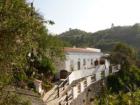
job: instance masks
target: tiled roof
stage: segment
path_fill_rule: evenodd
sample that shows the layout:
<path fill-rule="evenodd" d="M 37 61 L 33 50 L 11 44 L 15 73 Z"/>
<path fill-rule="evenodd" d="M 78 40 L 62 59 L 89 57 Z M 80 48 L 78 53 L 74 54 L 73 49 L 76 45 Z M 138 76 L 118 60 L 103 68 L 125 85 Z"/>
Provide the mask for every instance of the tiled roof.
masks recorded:
<path fill-rule="evenodd" d="M 64 50 L 64 52 L 92 52 L 90 53 L 95 52 L 100 52 L 100 49 L 90 48 L 75 48 L 65 47 Z"/>

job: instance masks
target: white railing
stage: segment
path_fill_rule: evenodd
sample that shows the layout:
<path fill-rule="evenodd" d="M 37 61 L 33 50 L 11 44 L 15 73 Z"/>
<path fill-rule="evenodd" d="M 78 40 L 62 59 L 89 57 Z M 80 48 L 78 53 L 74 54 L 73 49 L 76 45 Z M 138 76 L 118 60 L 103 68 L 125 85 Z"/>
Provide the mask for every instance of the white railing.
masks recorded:
<path fill-rule="evenodd" d="M 64 105 L 70 105 L 71 102 L 73 98 L 72 90 L 71 92 L 66 94 L 59 99 L 59 104 Z"/>
<path fill-rule="evenodd" d="M 108 76 L 109 71 L 109 68 L 109 67 L 104 66 L 106 65 L 99 65 L 94 68 L 83 70 L 77 70 L 72 72 L 64 81 L 65 81 L 69 82 L 67 83 L 70 84 L 74 81 L 80 79 L 94 74 L 99 73 L 105 69 L 106 69 L 106 71 L 108 71 L 108 72 L 106 72 L 104 73 Z M 60 84 L 63 85 L 63 84 L 64 83 Z"/>
<path fill-rule="evenodd" d="M 74 81 L 88 76 L 93 74 L 95 72 L 95 68 L 91 68 L 93 69 L 81 70 L 74 71 L 69 75 L 68 79 L 69 77 L 69 84 L 70 84 Z"/>
<path fill-rule="evenodd" d="M 91 81 L 90 85 L 97 82 L 98 81 L 110 75 L 109 67 L 107 67 L 104 65 L 99 65 L 94 68 L 86 70 L 82 70 L 74 71 L 59 85 L 58 86 L 58 87 L 53 90 L 56 91 L 57 91 L 57 95 L 59 99 L 59 103 L 60 101 L 62 105 L 67 104 L 65 103 L 70 103 L 73 99 L 73 93 L 69 94 L 66 95 L 67 92 L 72 89 L 71 84 L 75 81 L 80 79 L 83 78 L 90 76 L 93 77 L 91 76 L 95 75 L 95 81 Z M 116 66 L 111 66 L 112 73 L 111 74 L 119 71 L 120 69 L 120 65 L 114 65 Z"/>
<path fill-rule="evenodd" d="M 110 74 L 118 72 L 121 68 L 122 67 L 118 64 L 119 65 L 112 65 L 109 70 L 109 72 Z"/>

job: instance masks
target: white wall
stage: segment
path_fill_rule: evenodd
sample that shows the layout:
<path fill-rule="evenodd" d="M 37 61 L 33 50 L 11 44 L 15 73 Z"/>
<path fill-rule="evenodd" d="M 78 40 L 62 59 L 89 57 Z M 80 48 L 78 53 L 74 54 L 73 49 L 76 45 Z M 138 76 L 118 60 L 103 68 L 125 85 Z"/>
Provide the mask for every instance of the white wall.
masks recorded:
<path fill-rule="evenodd" d="M 87 86 L 89 86 L 91 83 L 91 76 L 89 76 L 86 78 L 87 82 Z"/>
<path fill-rule="evenodd" d="M 81 92 L 85 91 L 84 90 L 84 81 L 82 81 L 80 82 L 81 88 Z"/>
<path fill-rule="evenodd" d="M 95 68 L 91 68 L 93 69 L 84 70 L 80 70 L 74 71 L 70 74 L 68 78 L 69 78 L 69 84 L 70 84 L 75 80 L 77 80 L 81 78 L 89 76 L 93 74 L 94 74 L 95 70 Z"/>
<path fill-rule="evenodd" d="M 105 60 L 105 64 L 106 68 L 105 72 L 105 76 L 108 76 L 109 74 L 109 70 L 110 62 L 107 60 Z"/>
<path fill-rule="evenodd" d="M 34 84 L 36 89 L 36 91 L 42 95 L 44 91 L 42 88 L 42 81 L 38 80 L 34 80 Z"/>
<path fill-rule="evenodd" d="M 80 66 L 81 70 L 86 69 L 92 68 L 94 64 L 94 61 L 98 59 L 99 61 L 100 57 L 104 54 L 99 52 L 97 53 L 98 52 L 88 53 L 84 53 L 72 52 L 68 52 L 70 53 L 66 53 L 66 58 L 65 65 L 66 63 L 65 67 L 65 71 L 66 70 L 70 72 L 71 72 L 71 66 L 70 68 L 71 63 L 70 65 L 71 61 L 73 61 L 74 70 L 78 70 L 78 62 L 80 58 Z M 86 65 L 83 65 L 83 61 L 85 58 L 86 62 Z M 91 59 L 93 59 L 93 65 L 91 65 Z"/>
<path fill-rule="evenodd" d="M 78 87 L 76 86 L 74 86 L 72 91 L 73 93 L 73 99 L 77 98 L 78 94 Z"/>

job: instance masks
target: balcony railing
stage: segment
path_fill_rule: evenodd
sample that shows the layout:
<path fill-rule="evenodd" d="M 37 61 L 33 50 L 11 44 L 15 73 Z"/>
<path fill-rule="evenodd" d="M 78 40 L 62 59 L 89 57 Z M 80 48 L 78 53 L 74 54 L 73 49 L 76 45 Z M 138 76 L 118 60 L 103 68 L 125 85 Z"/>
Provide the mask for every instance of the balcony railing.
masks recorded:
<path fill-rule="evenodd" d="M 69 77 L 69 84 L 70 84 L 74 81 L 88 76 L 93 75 L 96 70 L 96 68 L 91 68 L 93 69 L 81 70 L 74 71 L 69 75 L 68 79 Z"/>
<path fill-rule="evenodd" d="M 111 65 L 109 71 L 110 75 L 112 73 L 118 72 L 121 68 L 122 67 L 118 64 L 119 65 Z"/>
<path fill-rule="evenodd" d="M 92 69 L 84 70 L 73 71 L 67 78 L 68 79 L 64 79 L 66 80 L 64 81 L 59 85 L 59 89 L 58 93 L 59 95 L 57 96 L 66 96 L 63 94 L 70 90 L 71 88 L 71 84 L 75 82 L 74 81 L 78 80 L 82 78 L 83 79 L 85 77 L 91 76 L 91 82 L 90 84 L 94 83 L 106 77 L 111 73 L 114 73 L 119 71 L 120 69 L 120 65 L 113 66 L 112 65 L 110 69 L 108 67 L 107 69 L 105 65 L 99 65 L 101 66 L 97 66 L 97 67 Z M 88 83 L 84 82 L 84 88 L 88 87 L 85 85 Z M 108 70 L 110 70 L 111 68 L 111 71 Z"/>

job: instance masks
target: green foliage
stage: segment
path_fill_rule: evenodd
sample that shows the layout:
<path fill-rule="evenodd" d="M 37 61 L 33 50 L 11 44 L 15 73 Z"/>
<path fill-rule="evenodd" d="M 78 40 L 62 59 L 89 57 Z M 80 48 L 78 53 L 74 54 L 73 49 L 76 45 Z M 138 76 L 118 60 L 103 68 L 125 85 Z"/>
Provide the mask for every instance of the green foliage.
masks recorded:
<path fill-rule="evenodd" d="M 63 52 L 62 47 L 63 49 L 63 43 L 57 38 L 50 35 L 48 35 L 47 30 L 43 23 L 44 20 L 39 13 L 37 13 L 33 7 L 33 3 L 31 6 L 27 4 L 25 0 L 2 0 L 0 3 L 0 54 L 0 72 L 6 72 L 12 79 L 13 70 L 18 69 L 18 74 L 17 72 L 14 76 L 17 80 L 22 81 L 20 80 L 25 80 L 27 74 L 27 77 L 32 76 L 37 67 L 35 66 L 34 62 L 31 62 L 31 59 L 28 59 L 28 55 L 29 53 L 33 53 L 33 60 L 35 60 L 41 58 L 42 60 L 43 61 L 39 62 L 41 67 L 47 68 L 51 71 L 54 72 L 54 67 L 52 63 L 53 62 L 57 60 L 55 59 L 62 58 L 63 56 Z M 49 20 L 48 23 L 53 24 L 54 24 L 54 22 Z"/>
<path fill-rule="evenodd" d="M 22 97 L 14 91 L 11 90 L 14 89 L 10 86 L 8 86 L 10 85 L 6 83 L 4 84 L 5 83 L 0 83 L 0 105 L 31 105 L 30 101 L 28 100 L 26 100 L 22 99 Z"/>
<path fill-rule="evenodd" d="M 114 45 L 113 52 L 112 50 L 111 55 L 110 59 L 111 57 L 111 62 L 117 64 L 121 64 L 122 68 L 123 70 L 124 68 L 122 67 L 127 66 L 128 66 L 135 63 L 136 59 L 137 54 L 136 56 L 136 51 L 131 47 L 127 45 L 122 43 L 118 43 L 115 47 Z M 127 69 L 126 67 L 125 69 Z"/>
<path fill-rule="evenodd" d="M 22 70 L 16 69 L 14 69 L 13 72 L 12 76 L 13 74 L 13 76 L 11 80 L 13 80 L 10 82 L 14 84 L 13 85 L 21 88 L 25 88 L 27 84 L 26 82 L 28 81 L 28 78 L 25 72 L 23 71 L 25 70 L 20 69 Z"/>
<path fill-rule="evenodd" d="M 41 68 L 37 68 L 40 70 L 37 72 L 43 73 L 45 76 L 52 74 L 55 74 L 56 70 L 55 66 L 54 65 L 50 59 L 46 57 L 43 57 L 41 61 L 39 63 L 39 67 Z M 46 74 L 47 75 L 45 75 L 45 74 Z"/>
<path fill-rule="evenodd" d="M 1 11 L 0 20 L 0 54 L 2 57 L 1 56 L 0 67 L 1 72 L 2 70 L 6 72 L 6 71 L 10 71 L 11 72 L 13 68 L 13 64 L 14 65 L 18 68 L 23 68 L 27 62 L 26 60 L 26 56 L 30 49 L 33 48 L 37 49 L 38 47 L 38 45 L 36 39 L 42 37 L 40 36 L 44 33 L 45 35 L 45 25 L 44 27 L 42 23 L 39 22 L 43 20 L 40 15 L 33 10 L 32 9 L 25 1 L 26 0 L 2 0 L 0 4 L 0 13 Z M 31 11 L 34 15 L 34 17 L 31 17 Z M 32 29 L 34 29 L 35 30 L 33 34 Z"/>
<path fill-rule="evenodd" d="M 88 36 L 92 34 L 90 33 L 88 33 L 84 31 L 82 31 L 78 29 L 70 29 L 70 30 L 65 32 L 58 36 L 58 37 L 67 43 L 70 43 L 66 45 L 70 46 L 74 46 L 81 47 L 82 46 L 83 47 L 87 45 L 88 45 L 88 41 L 86 40 L 88 40 Z"/>
<path fill-rule="evenodd" d="M 83 47 L 95 47 L 100 48 L 104 51 L 110 52 L 114 45 L 115 45 L 120 42 L 129 44 L 129 45 L 133 46 L 133 47 L 138 49 L 139 52 L 140 50 L 140 45 L 139 47 L 140 37 L 140 25 L 138 24 L 136 24 L 132 26 L 122 26 L 124 27 L 119 26 L 104 30 L 93 33 L 88 33 L 78 30 L 78 33 L 76 30 L 78 29 L 73 29 L 61 34 L 60 35 L 59 37 L 67 42 L 69 42 L 72 46 Z"/>
<path fill-rule="evenodd" d="M 140 95 L 140 90 L 139 89 L 134 92 L 123 93 L 121 92 L 118 94 L 107 94 L 107 97 L 103 97 L 100 99 L 101 98 L 96 98 L 95 103 L 94 101 L 94 105 L 140 105 L 140 99 L 139 101 Z"/>
<path fill-rule="evenodd" d="M 57 37 L 50 35 L 49 36 L 45 42 L 46 48 L 45 52 L 47 56 L 48 57 L 54 61 L 59 58 L 63 59 L 64 58 L 64 54 L 63 50 L 64 46 L 64 42 L 57 38 Z"/>
<path fill-rule="evenodd" d="M 41 77 L 43 72 L 44 77 L 42 77 L 43 79 L 47 75 L 51 76 L 55 71 L 55 66 L 52 62 L 56 61 L 56 59 L 64 57 L 63 56 L 63 44 L 60 40 L 55 37 L 48 35 L 48 31 L 43 23 L 44 21 L 43 17 L 37 12 L 35 10 L 33 7 L 33 3 L 29 4 L 27 4 L 26 0 L 0 0 L 0 87 L 5 87 L 5 84 L 11 84 L 9 85 L 17 84 L 17 86 L 24 87 L 28 86 L 30 87 L 34 87 L 33 85 L 33 81 L 28 81 L 33 79 L 34 78 L 36 74 L 37 75 Z M 16 102 L 13 97 L 15 96 L 10 95 L 7 100 L 10 99 L 8 102 L 4 101 L 5 97 L 1 98 L 0 96 L 0 101 L 5 103 L 2 104 L 5 105 L 14 105 L 20 105 L 20 103 L 16 103 Z M 54 22 L 49 20 L 47 23 L 52 24 L 54 24 Z M 31 54 L 33 55 L 29 57 L 30 53 Z M 11 102 L 11 104 L 8 103 Z M 13 104 L 12 103 L 14 100 Z"/>
<path fill-rule="evenodd" d="M 44 82 L 42 85 L 42 88 L 47 91 L 50 91 L 48 90 L 52 89 L 53 85 L 48 82 Z"/>
<path fill-rule="evenodd" d="M 113 92 L 125 91 L 129 91 L 129 88 L 132 86 L 137 85 L 135 86 L 140 86 L 139 84 L 140 80 L 140 70 L 136 65 L 135 67 L 136 62 L 135 64 L 136 58 L 136 53 L 133 48 L 130 47 L 124 44 L 123 44 L 119 43 L 121 44 L 116 45 L 113 50 L 110 57 L 111 62 L 115 64 L 120 64 L 121 66 L 121 70 L 117 73 L 114 75 L 109 76 L 108 79 L 108 87 L 112 89 Z"/>
<path fill-rule="evenodd" d="M 13 93 L 8 93 L 0 97 L 1 101 L 0 99 L 0 105 L 31 105 L 30 101 L 26 101 L 21 98 L 20 96 L 16 95 Z"/>
<path fill-rule="evenodd" d="M 26 80 L 27 78 L 25 73 L 22 69 L 22 72 L 21 70 L 19 71 L 15 71 L 13 75 L 14 75 L 14 79 L 18 81 Z"/>
<path fill-rule="evenodd" d="M 137 84 L 139 87 L 140 85 L 140 69 L 134 65 L 133 64 L 130 68 L 129 73 L 130 71 L 129 76 L 130 78 L 132 83 Z"/>

